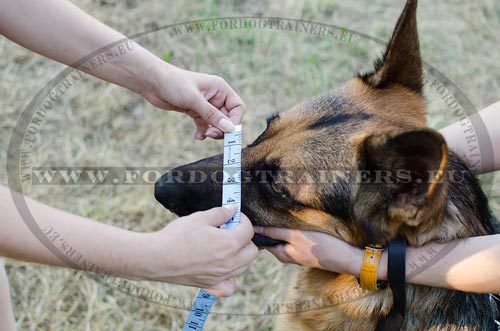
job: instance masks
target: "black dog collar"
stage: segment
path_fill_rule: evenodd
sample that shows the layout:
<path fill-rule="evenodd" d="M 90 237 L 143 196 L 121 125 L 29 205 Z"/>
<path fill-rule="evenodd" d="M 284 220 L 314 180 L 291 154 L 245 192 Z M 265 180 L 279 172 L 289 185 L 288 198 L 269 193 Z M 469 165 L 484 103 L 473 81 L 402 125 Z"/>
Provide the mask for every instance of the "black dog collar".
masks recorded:
<path fill-rule="evenodd" d="M 404 320 L 406 307 L 406 288 L 405 284 L 406 270 L 406 241 L 402 238 L 397 238 L 390 241 L 388 245 L 388 282 L 393 295 L 393 305 L 390 312 L 386 317 L 380 318 L 377 322 L 376 331 L 400 331 Z"/>

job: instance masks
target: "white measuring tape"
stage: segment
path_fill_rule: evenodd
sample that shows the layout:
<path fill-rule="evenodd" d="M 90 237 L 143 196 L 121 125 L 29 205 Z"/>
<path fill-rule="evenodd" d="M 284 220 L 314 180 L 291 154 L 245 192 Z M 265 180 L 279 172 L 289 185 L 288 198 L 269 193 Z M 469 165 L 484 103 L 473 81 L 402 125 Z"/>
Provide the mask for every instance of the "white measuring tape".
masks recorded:
<path fill-rule="evenodd" d="M 241 125 L 237 125 L 234 132 L 224 134 L 223 180 L 222 206 L 237 205 L 237 210 L 231 219 L 219 228 L 230 229 L 236 226 L 240 223 L 241 204 L 241 162 L 242 140 L 242 134 Z M 187 320 L 182 331 L 202 330 L 208 316 L 215 300 L 216 296 L 205 289 L 200 289 L 194 303 Z"/>

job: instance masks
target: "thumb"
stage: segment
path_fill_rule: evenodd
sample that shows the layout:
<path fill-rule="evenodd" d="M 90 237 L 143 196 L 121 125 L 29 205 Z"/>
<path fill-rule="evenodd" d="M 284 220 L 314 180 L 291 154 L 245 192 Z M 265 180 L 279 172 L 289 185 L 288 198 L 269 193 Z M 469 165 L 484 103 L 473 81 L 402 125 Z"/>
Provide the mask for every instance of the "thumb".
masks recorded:
<path fill-rule="evenodd" d="M 226 297 L 231 295 L 235 290 L 235 279 L 233 278 L 229 278 L 210 288 L 208 291 L 215 295 L 219 297 Z"/>
<path fill-rule="evenodd" d="M 218 207 L 214 208 L 204 211 L 200 212 L 203 216 L 202 222 L 208 225 L 212 226 L 217 227 L 224 224 L 235 214 L 236 210 L 236 205 L 229 205 L 224 207 Z"/>
<path fill-rule="evenodd" d="M 213 126 L 218 128 L 224 132 L 233 132 L 235 129 L 234 125 L 228 117 L 224 115 L 221 111 L 208 102 L 202 95 L 198 95 L 198 97 L 194 100 L 192 106 L 194 111 L 202 117 L 205 121 Z"/>

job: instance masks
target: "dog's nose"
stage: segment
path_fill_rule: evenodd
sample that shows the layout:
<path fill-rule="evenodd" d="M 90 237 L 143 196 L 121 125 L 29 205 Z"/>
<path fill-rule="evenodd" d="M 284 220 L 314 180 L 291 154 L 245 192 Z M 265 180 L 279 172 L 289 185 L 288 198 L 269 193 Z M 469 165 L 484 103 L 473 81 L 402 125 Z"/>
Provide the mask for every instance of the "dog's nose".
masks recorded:
<path fill-rule="evenodd" d="M 222 198 L 222 187 L 221 183 L 222 177 L 222 155 L 218 155 L 213 157 L 205 159 L 175 168 L 164 174 L 155 184 L 155 198 L 166 208 L 180 216 L 184 216 L 197 211 L 206 210 L 220 205 Z"/>
<path fill-rule="evenodd" d="M 195 186 L 190 184 L 184 173 L 186 171 L 183 166 L 171 170 L 163 175 L 155 184 L 155 188 L 154 193 L 156 200 L 162 204 L 166 208 L 180 216 L 184 216 L 196 211 L 202 210 L 199 201 L 203 201 L 203 193 L 201 190 L 197 190 Z"/>
<path fill-rule="evenodd" d="M 177 197 L 180 193 L 180 188 L 178 184 L 175 184 L 167 180 L 162 176 L 155 184 L 154 195 L 157 201 L 161 203 L 164 207 L 170 210 L 175 210 L 175 203 L 178 199 Z"/>

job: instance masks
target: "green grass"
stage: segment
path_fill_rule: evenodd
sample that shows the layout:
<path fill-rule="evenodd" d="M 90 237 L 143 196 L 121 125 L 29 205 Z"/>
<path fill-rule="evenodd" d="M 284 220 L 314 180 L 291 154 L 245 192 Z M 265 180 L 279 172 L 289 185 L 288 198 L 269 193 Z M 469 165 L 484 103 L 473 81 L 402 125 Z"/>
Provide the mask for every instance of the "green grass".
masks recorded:
<path fill-rule="evenodd" d="M 350 44 L 300 33 L 257 29 L 242 29 L 183 34 L 177 37 L 163 30 L 142 37 L 137 41 L 160 57 L 182 68 L 221 75 L 237 90 L 247 105 L 244 142 L 249 143 L 263 130 L 265 117 L 338 85 L 356 72 L 370 69 L 372 60 L 382 52 L 383 46 L 357 38 Z M 33 165 L 120 166 L 175 166 L 220 152 L 221 143 L 213 141 L 195 142 L 192 138 L 194 129 L 189 118 L 155 109 L 135 94 L 89 77 L 70 90 L 56 109 L 48 115 L 33 155 Z M 7 266 L 19 330 L 178 330 L 186 317 L 186 312 L 143 301 L 96 283 L 89 274 L 65 269 L 45 267 L 8 260 Z M 132 34 L 150 27 L 203 18 L 254 15 L 299 18 L 333 24 L 388 39 L 404 2 L 389 0 L 376 4 L 371 1 L 294 1 L 259 3 L 245 0 L 233 1 L 154 1 L 150 0 L 106 1 L 74 0 L 76 4 L 118 30 Z M 437 2 L 421 1 L 418 15 L 423 57 L 459 86 L 477 108 L 489 105 L 500 98 L 500 65 L 495 55 L 500 53 L 498 34 L 500 27 L 500 10 L 497 1 L 487 0 L 476 3 L 463 0 Z M 55 187 L 25 187 L 29 195 L 47 204 L 110 224 L 137 231 L 155 231 L 176 217 L 162 208 L 153 198 L 152 185 L 141 186 Z M 0 135 L 0 164 L 4 169 L 8 143 L 18 116 L 38 90 L 65 67 L 27 51 L 5 39 L 0 39 L 0 112 L 2 116 Z M 266 304 L 281 302 L 289 275 L 296 267 L 282 265 L 264 251 L 247 274 L 238 280 L 239 290 L 232 297 L 219 300 L 214 310 L 236 312 L 260 312 Z M 273 316 L 239 316 L 213 314 L 205 330 L 271 330 Z M 437 95 L 427 88 L 431 126 L 438 128 L 455 121 Z M 168 284 L 142 284 L 163 293 L 191 298 L 197 290 Z M 493 210 L 500 215 L 500 191 L 497 179 L 490 199 Z M 2 169 L 0 182 L 6 184 L 6 174 Z"/>

